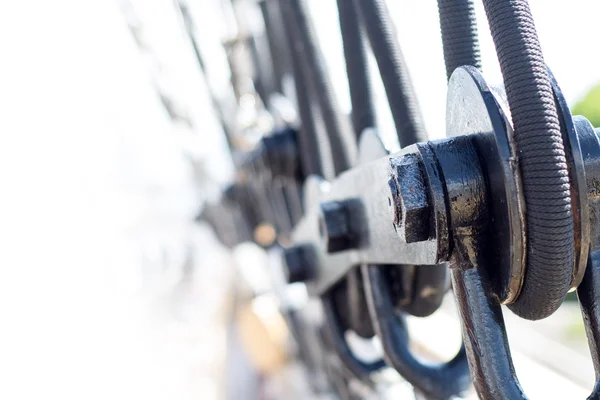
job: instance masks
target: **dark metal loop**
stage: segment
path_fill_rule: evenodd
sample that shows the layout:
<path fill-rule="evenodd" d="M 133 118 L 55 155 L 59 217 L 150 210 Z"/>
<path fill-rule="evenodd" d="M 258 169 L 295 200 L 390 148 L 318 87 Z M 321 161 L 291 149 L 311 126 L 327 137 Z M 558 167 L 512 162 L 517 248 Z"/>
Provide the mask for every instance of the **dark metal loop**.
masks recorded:
<path fill-rule="evenodd" d="M 451 266 L 453 287 L 460 313 L 466 350 L 475 388 L 480 398 L 526 399 L 515 373 L 500 305 L 502 289 L 496 272 L 510 270 L 510 257 L 494 257 L 491 249 L 505 247 L 511 241 L 519 240 L 515 224 L 504 236 L 505 243 L 489 246 L 489 237 L 493 229 L 498 230 L 498 221 L 509 216 L 510 208 L 498 208 L 498 200 L 501 196 L 493 194 L 508 190 L 499 190 L 507 183 L 501 179 L 488 179 L 488 192 L 486 204 L 496 224 L 486 227 L 483 219 L 479 225 L 474 218 L 472 230 L 480 233 L 476 236 L 469 237 L 470 242 L 455 236 L 456 246 L 463 246 L 477 253 L 477 257 L 468 258 L 453 256 Z M 585 268 L 578 266 L 572 274 L 574 284 L 580 275 L 585 272 L 578 291 L 583 315 L 597 378 L 600 382 L 600 368 L 598 346 L 600 338 L 600 277 L 600 256 L 596 252 L 600 247 L 600 243 L 589 230 L 594 224 L 593 215 L 597 215 L 600 210 L 600 202 L 596 205 L 596 184 L 600 171 L 600 142 L 595 131 L 585 119 L 572 118 L 558 87 L 554 81 L 555 97 L 559 106 L 563 134 L 569 154 L 568 159 L 574 195 L 572 201 L 575 216 L 583 216 L 576 226 L 576 236 L 587 243 L 580 243 L 577 249 L 578 258 L 586 256 L 587 264 Z M 499 116 L 502 99 L 496 98 L 499 103 L 490 102 L 491 93 L 477 72 L 470 70 L 472 82 L 462 81 L 456 92 L 464 90 L 462 100 L 480 98 L 479 104 L 487 103 L 486 112 L 492 123 Z M 502 170 L 492 156 L 506 154 L 507 143 L 502 142 L 504 128 L 493 123 L 496 140 L 495 145 L 483 135 L 476 136 L 476 142 L 484 168 L 488 172 Z M 478 109 L 464 100 L 463 104 L 471 115 Z M 598 382 L 590 398 L 597 398 L 600 394 Z M 476 82 L 479 88 L 471 93 L 469 85 Z M 588 246 L 592 252 L 588 259 L 587 254 Z M 548 288 L 540 286 L 537 293 Z M 490 156 L 483 156 L 485 149 Z M 487 115 L 479 113 L 480 118 Z"/>
<path fill-rule="evenodd" d="M 346 288 L 346 306 L 348 307 L 349 327 L 353 331 L 360 336 L 364 338 L 371 338 L 376 335 L 369 314 L 364 285 L 363 278 L 361 274 L 360 268 L 356 268 L 347 275 L 345 282 Z"/>
<path fill-rule="evenodd" d="M 349 329 L 364 337 L 379 336 L 387 362 L 426 397 L 441 399 L 462 395 L 468 390 L 471 376 L 478 394 L 484 398 L 526 399 L 515 374 L 500 304 L 509 304 L 521 316 L 532 319 L 548 316 L 560 303 L 569 285 L 577 289 L 598 382 L 589 398 L 600 398 L 600 189 L 600 139 L 587 120 L 573 118 L 555 81 L 548 85 L 534 26 L 525 0 L 484 0 L 511 102 L 491 90 L 475 68 L 459 68 L 465 63 L 478 65 L 472 0 L 438 0 L 443 16 L 444 44 L 452 43 L 454 33 L 469 38 L 448 64 L 448 73 L 458 67 L 451 80 L 448 101 L 448 135 L 457 137 L 419 144 L 388 158 L 379 138 L 366 129 L 374 125 L 362 30 L 367 34 L 382 76 L 401 144 L 411 144 L 425 136 L 409 76 L 383 0 L 339 1 L 346 59 L 351 60 L 353 44 L 358 46 L 357 63 L 348 63 L 356 135 L 366 149 L 355 158 L 355 144 L 345 117 L 339 110 L 304 0 L 288 0 L 281 3 L 292 64 L 286 68 L 274 68 L 276 80 L 265 79 L 263 98 L 280 87 L 285 69 L 293 68 L 303 131 L 298 135 L 289 129 L 264 138 L 259 149 L 237 168 L 245 177 L 226 194 L 223 207 L 212 215 L 228 225 L 223 236 L 234 231 L 236 240 L 251 237 L 257 227 L 268 222 L 281 234 L 294 230 L 297 260 L 287 266 L 315 266 L 315 272 L 292 280 L 307 282 L 310 295 L 321 297 L 324 313 L 323 334 L 318 352 L 330 356 L 343 374 L 338 380 L 344 386 L 356 379 L 372 385 L 372 373 L 386 366 L 383 359 L 368 363 L 355 355 L 344 336 Z M 428 316 L 440 306 L 447 284 L 447 261 L 451 261 L 452 279 L 462 323 L 464 344 L 452 360 L 435 366 L 422 364 L 409 349 L 410 336 L 403 315 Z M 329 189 L 308 196 L 307 211 L 303 219 L 298 185 L 314 172 L 331 180 Z M 317 222 L 320 202 L 327 202 L 324 224 L 327 240 L 319 243 Z M 321 360 L 303 354 L 306 363 L 319 369 Z M 391 199 L 393 223 L 383 211 L 387 198 Z M 292 331 L 301 330 L 290 313 Z M 454 5 L 462 5 L 463 15 L 458 15 Z M 357 164 L 368 164 L 338 175 Z M 555 186 L 543 186 L 541 177 Z M 302 249 L 315 256 L 308 259 Z M 238 220 L 244 221 L 244 235 Z"/>
<path fill-rule="evenodd" d="M 398 371 L 401 376 L 426 395 L 436 399 L 446 399 L 463 394 L 467 391 L 470 385 L 469 371 L 464 344 L 452 360 L 438 365 L 431 365 L 423 364 L 413 356 L 409 348 L 409 336 L 405 322 L 397 316 L 392 303 L 388 287 L 380 266 L 363 266 L 362 271 L 365 282 L 370 311 L 376 331 L 382 343 L 386 360 Z"/>
<path fill-rule="evenodd" d="M 589 399 L 596 399 L 600 398 L 600 302 L 600 252 L 597 251 L 590 254 L 583 279 L 577 291 L 589 346 L 595 372 L 596 383 Z"/>
<path fill-rule="evenodd" d="M 393 304 L 397 312 L 404 312 L 417 317 L 425 317 L 434 313 L 441 305 L 443 298 L 449 287 L 449 278 L 448 269 L 445 264 L 435 265 L 436 266 L 424 265 L 400 265 L 380 266 L 384 270 L 385 278 L 389 286 Z"/>
<path fill-rule="evenodd" d="M 501 308 L 496 299 L 488 295 L 491 289 L 480 269 L 456 265 L 451 272 L 453 287 L 460 313 L 463 329 L 463 338 L 473 383 L 479 396 L 485 399 L 522 399 L 526 398 L 516 377 L 510 354 Z M 485 267 L 493 267 L 491 264 Z"/>
<path fill-rule="evenodd" d="M 471 373 L 476 391 L 481 398 L 508 399 L 527 399 L 515 374 L 501 309 L 496 300 L 485 294 L 490 292 L 490 282 L 481 274 L 481 270 L 474 268 L 452 268 L 453 286 L 461 316 L 466 347 Z M 597 380 L 589 399 L 600 399 L 600 350 L 598 346 L 600 342 L 600 252 L 595 252 L 590 255 L 583 280 L 577 290 Z"/>
<path fill-rule="evenodd" d="M 370 375 L 374 372 L 379 370 L 385 366 L 384 360 L 379 360 L 372 362 L 365 362 L 359 359 L 354 355 L 347 342 L 345 336 L 345 332 L 339 312 L 333 297 L 329 294 L 326 294 L 321 297 L 324 313 L 324 321 L 328 336 L 328 340 L 333 349 L 347 369 L 358 379 L 364 382 L 369 382 Z"/>

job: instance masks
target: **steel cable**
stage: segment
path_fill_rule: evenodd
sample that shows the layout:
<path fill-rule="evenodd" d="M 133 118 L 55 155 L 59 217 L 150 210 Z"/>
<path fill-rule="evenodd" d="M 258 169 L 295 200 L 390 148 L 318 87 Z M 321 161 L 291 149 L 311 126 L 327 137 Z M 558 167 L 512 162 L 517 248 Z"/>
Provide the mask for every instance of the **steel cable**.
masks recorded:
<path fill-rule="evenodd" d="M 402 148 L 417 142 L 426 141 L 427 137 L 408 69 L 396 37 L 395 30 L 384 0 L 355 0 L 354 4 L 360 12 L 360 16 L 368 36 L 377 63 L 393 117 L 397 135 Z"/>
<path fill-rule="evenodd" d="M 285 28 L 281 22 L 281 14 L 278 3 L 272 0 L 261 0 L 259 3 L 263 17 L 266 37 L 268 41 L 271 58 L 275 84 L 275 90 L 283 94 L 283 79 L 285 74 L 289 69 L 289 60 L 290 58 L 288 48 L 285 44 Z"/>
<path fill-rule="evenodd" d="M 356 8 L 352 1 L 344 0 L 337 0 L 340 27 L 350 94 L 350 98 L 352 106 L 351 114 L 354 129 L 357 139 L 365 129 L 375 127 L 375 115 L 373 107 L 371 87 L 369 77 L 367 51 L 365 42 L 359 22 Z"/>
<path fill-rule="evenodd" d="M 530 8 L 526 0 L 483 0 L 492 35 L 497 51 L 511 113 L 526 206 L 527 240 L 527 266 L 523 285 L 519 297 L 509 308 L 521 317 L 534 320 L 549 316 L 559 307 L 569 289 L 574 261 L 574 236 L 569 175 L 556 107 L 550 82 Z"/>
<path fill-rule="evenodd" d="M 368 78 L 368 68 L 364 45 L 357 22 L 361 22 L 368 35 L 369 41 L 374 52 L 395 123 L 399 142 L 403 147 L 428 139 L 424 129 L 416 97 L 407 67 L 394 31 L 395 30 L 385 3 L 380 1 L 363 1 L 353 2 L 345 0 L 338 0 L 338 7 L 350 90 L 353 106 L 353 116 L 355 121 L 372 112 L 372 108 Z M 424 316 L 433 313 L 441 304 L 447 280 L 446 266 L 407 266 L 401 266 L 403 273 L 390 280 L 390 285 L 398 285 L 400 280 L 410 279 L 409 285 L 413 286 L 413 294 L 406 304 L 398 307 L 413 315 Z M 436 288 L 436 296 L 422 297 L 423 287 Z M 356 134 L 360 134 L 367 125 L 359 125 L 360 129 Z M 387 266 L 382 268 L 395 270 L 399 266 Z M 360 19 L 356 22 L 357 12 L 360 7 Z M 357 107 L 355 114 L 355 103 Z"/>
<path fill-rule="evenodd" d="M 300 124 L 298 140 L 300 160 L 302 164 L 303 170 L 305 175 L 315 174 L 327 179 L 333 177 L 333 166 L 328 163 L 328 157 L 321 153 L 324 146 L 322 142 L 326 139 L 319 136 L 317 121 L 312 102 L 309 96 L 309 87 L 308 80 L 304 66 L 305 62 L 303 57 L 302 42 L 297 37 L 294 21 L 291 11 L 283 1 L 280 5 L 281 16 L 283 23 L 287 28 L 285 31 L 288 45 L 293 76 L 296 88 L 295 92 Z"/>
<path fill-rule="evenodd" d="M 319 45 L 318 40 L 311 21 L 305 0 L 282 0 L 282 6 L 289 9 L 289 15 L 295 25 L 298 43 L 306 61 L 307 73 L 315 90 L 314 100 L 319 104 L 330 144 L 336 175 L 344 171 L 354 165 L 356 158 L 356 148 L 355 139 L 351 132 L 350 126 L 339 109 L 336 98 Z M 305 88 L 296 88 L 300 90 Z"/>
<path fill-rule="evenodd" d="M 337 0 L 338 15 L 351 103 L 351 118 L 357 143 L 364 129 L 375 127 L 375 118 L 372 99 L 372 93 L 370 84 L 366 44 L 362 32 L 356 8 L 352 1 L 344 0 Z M 362 337 L 373 337 L 374 331 L 368 313 L 360 269 L 356 267 L 347 274 L 343 287 L 342 296 L 339 296 L 336 302 L 340 308 L 348 308 L 348 321 L 349 327 Z M 340 303 L 346 301 L 346 305 Z"/>
<path fill-rule="evenodd" d="M 453 71 L 460 66 L 468 65 L 473 66 L 481 70 L 481 61 L 474 4 L 474 0 L 438 0 L 438 6 L 444 56 L 447 78 L 449 79 Z"/>

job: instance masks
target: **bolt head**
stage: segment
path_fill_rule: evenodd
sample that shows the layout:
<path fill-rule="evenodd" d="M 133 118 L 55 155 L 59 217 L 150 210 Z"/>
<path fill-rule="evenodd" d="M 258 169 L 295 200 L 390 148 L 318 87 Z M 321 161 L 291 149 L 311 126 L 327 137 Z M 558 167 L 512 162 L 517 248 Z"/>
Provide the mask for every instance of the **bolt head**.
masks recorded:
<path fill-rule="evenodd" d="M 309 246 L 304 245 L 290 247 L 284 250 L 283 257 L 283 269 L 285 277 L 288 283 L 306 282 L 314 277 L 315 267 L 315 260 L 312 252 Z"/>
<path fill-rule="evenodd" d="M 353 247 L 353 236 L 351 232 L 348 211 L 344 202 L 332 201 L 320 203 L 320 208 L 319 231 L 325 247 L 329 253 L 332 253 L 347 250 Z"/>
<path fill-rule="evenodd" d="M 421 162 L 416 154 L 408 154 L 391 159 L 392 173 L 390 180 L 396 184 L 397 197 L 394 197 L 392 192 L 391 205 L 393 209 L 393 220 L 398 232 L 403 240 L 408 243 L 421 242 L 429 239 L 430 229 L 430 220 L 431 210 L 428 193 L 427 185 L 422 171 Z"/>

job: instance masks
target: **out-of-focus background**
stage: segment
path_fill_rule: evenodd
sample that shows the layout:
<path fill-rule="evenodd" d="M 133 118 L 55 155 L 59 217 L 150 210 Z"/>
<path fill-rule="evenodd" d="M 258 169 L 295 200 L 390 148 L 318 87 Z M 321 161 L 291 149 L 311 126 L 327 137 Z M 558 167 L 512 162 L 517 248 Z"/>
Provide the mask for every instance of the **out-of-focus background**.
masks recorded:
<path fill-rule="evenodd" d="M 196 36 L 206 62 L 207 81 L 201 72 L 175 0 L 36 0 L 0 2 L 0 399 L 231 399 L 288 398 L 274 383 L 269 389 L 250 361 L 236 327 L 235 309 L 248 283 L 264 285 L 266 253 L 247 243 L 232 253 L 224 248 L 206 225 L 193 222 L 206 200 L 218 198 L 219 190 L 234 178 L 228 147 L 208 94 L 207 83 L 218 92 L 228 90 L 229 72 L 222 44 L 233 32 L 221 0 L 187 0 Z M 600 54 L 597 50 L 599 2 L 591 0 L 530 0 L 545 56 L 575 113 L 584 113 L 597 127 L 600 122 Z M 548 370 L 553 383 L 565 380 L 570 385 L 566 396 L 544 398 L 581 398 L 594 379 L 577 305 L 567 304 L 555 316 L 537 325 L 509 319 L 509 327 L 522 338 L 514 345 L 518 372 L 533 376 L 525 389 L 548 385 L 536 379 L 539 364 Z M 389 1 L 389 5 L 430 134 L 434 138 L 444 136 L 446 84 L 435 1 Z M 342 109 L 350 109 L 334 0 L 309 0 L 311 10 Z M 499 82 L 499 70 L 483 13 L 478 1 L 481 44 L 486 77 Z M 374 86 L 382 113 L 382 134 L 393 149 L 392 126 L 381 86 Z"/>

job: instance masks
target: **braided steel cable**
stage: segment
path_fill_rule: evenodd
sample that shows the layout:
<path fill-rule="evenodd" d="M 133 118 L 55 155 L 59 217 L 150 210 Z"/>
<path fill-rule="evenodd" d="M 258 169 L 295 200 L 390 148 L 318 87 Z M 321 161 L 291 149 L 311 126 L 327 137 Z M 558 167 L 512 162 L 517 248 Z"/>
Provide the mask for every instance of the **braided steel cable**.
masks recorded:
<path fill-rule="evenodd" d="M 333 88 L 310 16 L 305 0 L 282 0 L 282 7 L 288 9 L 290 19 L 295 25 L 298 43 L 306 61 L 305 65 L 311 82 L 315 90 L 314 100 L 319 104 L 330 144 L 336 175 L 348 169 L 355 164 L 357 150 L 354 136 L 352 135 L 350 125 L 339 109 Z"/>
<path fill-rule="evenodd" d="M 288 48 L 285 44 L 285 29 L 281 20 L 281 14 L 278 3 L 272 0 L 261 0 L 259 3 L 264 22 L 266 37 L 268 41 L 270 53 L 272 61 L 272 67 L 274 76 L 275 88 L 279 93 L 283 93 L 283 78 L 285 74 L 289 69 L 289 62 L 290 57 Z"/>
<path fill-rule="evenodd" d="M 561 131 L 552 89 L 530 8 L 526 0 L 484 0 L 483 2 L 496 48 L 504 81 L 512 118 L 525 199 L 527 231 L 527 267 L 521 294 L 509 308 L 521 317 L 534 320 L 549 316 L 559 307 L 569 289 L 574 261 L 574 234 L 570 182 Z"/>
<path fill-rule="evenodd" d="M 300 124 L 299 133 L 297 139 L 299 147 L 300 159 L 305 175 L 315 174 L 323 177 L 327 179 L 333 177 L 333 165 L 329 165 L 327 157 L 323 157 L 321 153 L 324 145 L 325 138 L 320 137 L 318 129 L 318 115 L 315 115 L 315 109 L 309 95 L 309 84 L 304 67 L 305 63 L 303 55 L 302 44 L 297 38 L 295 26 L 291 11 L 283 1 L 280 5 L 281 20 L 286 27 L 285 31 L 289 50 L 292 71 L 296 88 L 295 92 Z"/>
<path fill-rule="evenodd" d="M 397 40 L 394 27 L 384 0 L 355 0 L 354 4 L 360 12 L 360 16 L 368 36 L 380 73 L 392 114 L 399 142 L 402 147 L 427 140 L 427 136 L 418 104 L 407 66 Z"/>
<path fill-rule="evenodd" d="M 337 0 L 338 15 L 351 103 L 351 118 L 357 142 L 365 129 L 375 127 L 375 118 L 369 74 L 366 43 L 361 28 L 356 8 L 352 1 L 344 0 Z M 342 297 L 337 302 L 348 302 L 348 324 L 360 337 L 371 337 L 375 334 L 368 313 L 365 297 L 361 273 L 359 268 L 355 268 L 347 274 L 343 287 Z"/>
<path fill-rule="evenodd" d="M 394 30 L 388 11 L 383 2 L 375 2 L 376 7 L 366 10 L 361 10 L 362 21 L 358 19 L 357 8 L 366 6 L 364 2 L 360 5 L 355 2 L 344 0 L 338 0 L 338 8 L 349 84 L 353 108 L 352 112 L 357 136 L 368 126 L 364 123 L 373 117 L 370 88 L 368 78 L 368 68 L 365 47 L 358 22 L 363 22 L 365 31 L 369 32 L 369 37 L 388 96 L 392 113 L 395 120 L 399 142 L 403 147 L 428 138 L 423 128 L 419 109 L 408 71 L 402 55 L 400 47 L 395 37 Z M 413 315 L 423 316 L 431 314 L 441 303 L 447 279 L 446 266 L 402 266 L 414 270 L 389 282 L 395 285 L 399 279 L 411 279 L 409 285 L 415 286 L 415 294 L 406 305 L 399 308 Z M 424 286 L 439 288 L 438 295 L 427 298 L 420 296 L 421 290 Z M 352 270 L 349 275 L 358 273 Z M 393 269 L 398 267 L 388 267 Z"/>
<path fill-rule="evenodd" d="M 366 128 L 371 128 L 375 126 L 375 115 L 373 107 L 371 86 L 369 79 L 368 61 L 365 40 L 362 33 L 356 8 L 352 1 L 344 0 L 337 0 L 338 13 L 346 68 L 348 79 L 349 89 L 352 108 L 351 114 L 354 129 L 357 139 Z"/>
<path fill-rule="evenodd" d="M 478 37 L 476 18 L 473 0 L 438 0 L 438 6 L 443 48 L 447 78 L 449 79 L 455 69 L 461 66 L 468 65 L 473 66 L 481 70 L 481 60 Z"/>

